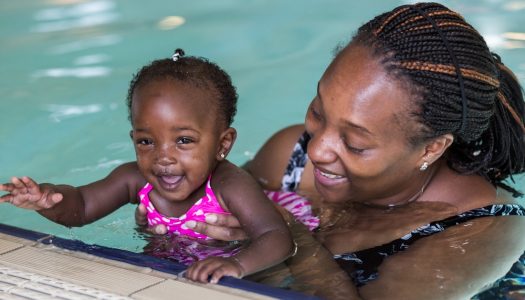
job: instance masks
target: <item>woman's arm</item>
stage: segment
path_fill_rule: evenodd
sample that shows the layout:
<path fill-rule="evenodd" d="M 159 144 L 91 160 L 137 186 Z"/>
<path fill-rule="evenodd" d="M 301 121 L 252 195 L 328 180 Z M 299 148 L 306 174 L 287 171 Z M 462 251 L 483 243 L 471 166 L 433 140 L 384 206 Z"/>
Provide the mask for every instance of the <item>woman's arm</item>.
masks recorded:
<path fill-rule="evenodd" d="M 442 232 L 418 241 L 402 252 L 387 258 L 380 267 L 378 279 L 367 284 L 359 290 L 361 296 L 366 299 L 469 299 L 495 280 L 504 275 L 523 252 L 525 248 L 525 238 L 522 231 L 525 226 L 525 218 L 521 216 L 505 216 L 503 217 L 485 217 L 476 219 L 464 224 L 451 227 Z"/>
<path fill-rule="evenodd" d="M 267 140 L 251 161 L 248 162 L 242 167 L 251 174 L 264 189 L 273 190 L 279 190 L 281 187 L 281 181 L 293 150 L 293 148 L 305 130 L 303 124 L 298 124 L 287 127 L 279 131 Z"/>
<path fill-rule="evenodd" d="M 344 270 L 342 270 L 333 258 L 333 254 L 322 245 L 303 224 L 293 220 L 289 222 L 294 241 L 297 245 L 297 251 L 295 255 L 287 260 L 286 263 L 294 280 L 289 288 L 299 291 L 326 299 L 336 300 L 361 299 L 352 280 Z"/>

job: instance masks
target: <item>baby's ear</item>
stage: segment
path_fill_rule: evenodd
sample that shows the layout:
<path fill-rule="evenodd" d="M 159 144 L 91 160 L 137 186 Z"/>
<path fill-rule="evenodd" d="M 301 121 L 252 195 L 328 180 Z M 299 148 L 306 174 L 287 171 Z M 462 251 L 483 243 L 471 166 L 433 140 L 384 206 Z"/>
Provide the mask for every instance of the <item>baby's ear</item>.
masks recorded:
<path fill-rule="evenodd" d="M 231 127 L 230 127 L 221 133 L 221 134 L 219 142 L 219 145 L 216 157 L 217 160 L 220 161 L 224 160 L 232 148 L 237 136 L 237 133 L 235 129 Z"/>

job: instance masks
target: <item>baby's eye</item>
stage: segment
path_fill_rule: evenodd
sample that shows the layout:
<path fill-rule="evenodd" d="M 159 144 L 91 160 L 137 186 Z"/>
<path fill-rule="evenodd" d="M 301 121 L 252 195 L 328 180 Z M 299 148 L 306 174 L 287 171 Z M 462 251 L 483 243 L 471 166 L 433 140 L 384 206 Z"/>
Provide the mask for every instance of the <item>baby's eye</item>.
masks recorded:
<path fill-rule="evenodd" d="M 149 139 L 139 139 L 135 142 L 139 145 L 152 145 L 153 143 L 153 141 Z"/>
<path fill-rule="evenodd" d="M 179 144 L 188 144 L 194 142 L 191 138 L 187 137 L 181 137 L 177 139 L 176 143 Z"/>

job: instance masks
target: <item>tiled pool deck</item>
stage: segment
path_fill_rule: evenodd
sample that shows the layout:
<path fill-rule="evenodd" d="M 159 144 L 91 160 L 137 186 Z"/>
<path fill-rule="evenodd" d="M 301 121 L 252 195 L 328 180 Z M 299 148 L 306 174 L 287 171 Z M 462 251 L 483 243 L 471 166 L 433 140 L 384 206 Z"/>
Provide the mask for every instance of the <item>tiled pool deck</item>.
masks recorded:
<path fill-rule="evenodd" d="M 155 299 L 314 299 L 316 298 L 297 293 L 269 287 L 260 284 L 228 277 L 216 285 L 191 282 L 176 275 L 184 270 L 184 266 L 167 261 L 136 253 L 111 248 L 89 245 L 76 241 L 58 238 L 40 233 L 0 224 L 0 299 Z"/>

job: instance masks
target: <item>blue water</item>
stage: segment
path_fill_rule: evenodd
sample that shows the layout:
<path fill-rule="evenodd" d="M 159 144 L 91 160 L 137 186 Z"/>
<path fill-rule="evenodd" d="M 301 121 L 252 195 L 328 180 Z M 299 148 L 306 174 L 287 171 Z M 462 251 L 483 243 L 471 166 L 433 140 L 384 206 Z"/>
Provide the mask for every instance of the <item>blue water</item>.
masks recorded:
<path fill-rule="evenodd" d="M 286 125 L 302 122 L 307 105 L 315 93 L 316 82 L 332 58 L 332 49 L 340 42 L 347 41 L 359 25 L 374 16 L 405 2 L 398 1 L 282 0 L 149 1 L 109 0 L 90 1 L 68 0 L 4 1 L 0 8 L 0 90 L 1 98 L 0 139 L 0 182 L 7 182 L 10 176 L 31 176 L 38 181 L 79 185 L 104 177 L 116 164 L 135 159 L 128 133 L 130 129 L 124 101 L 131 76 L 138 68 L 154 59 L 170 56 L 174 48 L 184 48 L 187 54 L 209 57 L 230 73 L 240 95 L 238 114 L 234 124 L 240 135 L 229 158 L 238 165 L 249 159 L 272 133 Z M 446 5 L 461 12 L 486 38 L 492 49 L 501 55 L 505 63 L 514 70 L 521 81 L 525 83 L 525 1 L 493 1 L 441 1 Z M 84 228 L 68 229 L 45 220 L 36 213 L 1 204 L 0 222 L 92 243 L 140 252 L 145 242 L 134 233 L 133 206 L 126 206 L 110 216 Z M 518 178 L 517 187 L 525 191 L 525 180 Z"/>

